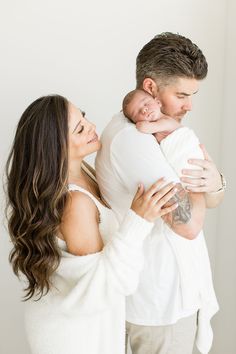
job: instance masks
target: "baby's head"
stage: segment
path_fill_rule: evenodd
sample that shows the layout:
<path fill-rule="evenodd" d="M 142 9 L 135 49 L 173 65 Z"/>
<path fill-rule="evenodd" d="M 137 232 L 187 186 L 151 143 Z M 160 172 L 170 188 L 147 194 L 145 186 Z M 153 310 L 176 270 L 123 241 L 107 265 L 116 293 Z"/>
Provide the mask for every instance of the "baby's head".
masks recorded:
<path fill-rule="evenodd" d="M 162 114 L 160 108 L 161 106 L 160 101 L 154 98 L 147 92 L 140 89 L 135 89 L 126 95 L 123 101 L 123 112 L 126 117 L 135 123 L 142 121 L 155 121 L 162 117 Z"/>

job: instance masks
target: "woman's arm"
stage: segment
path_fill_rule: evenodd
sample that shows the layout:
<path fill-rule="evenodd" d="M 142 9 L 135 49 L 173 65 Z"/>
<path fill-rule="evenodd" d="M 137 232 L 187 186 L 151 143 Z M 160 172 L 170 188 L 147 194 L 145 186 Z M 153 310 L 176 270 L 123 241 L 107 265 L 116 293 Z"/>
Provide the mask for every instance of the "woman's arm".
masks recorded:
<path fill-rule="evenodd" d="M 60 228 L 60 232 L 67 245 L 68 250 L 70 254 L 81 256 L 94 253 L 99 252 L 103 249 L 103 242 L 100 234 L 99 227 L 100 218 L 98 209 L 93 200 L 85 193 L 79 191 L 71 192 L 71 198 L 69 198 L 63 214 L 62 222 Z M 164 207 L 165 204 L 175 195 L 176 191 L 173 182 L 163 187 L 164 183 L 164 179 L 160 179 L 155 183 L 145 192 L 143 185 L 140 185 L 133 199 L 131 208 L 141 219 L 144 224 L 145 220 L 152 223 L 155 219 L 172 211 L 178 206 L 172 203 L 172 205 Z M 137 239 L 136 243 L 139 243 L 138 237 Z"/>
<path fill-rule="evenodd" d="M 131 207 L 139 213 L 139 215 L 131 209 L 126 214 L 119 228 L 112 236 L 110 241 L 104 246 L 102 240 L 99 230 L 98 212 L 96 206 L 88 196 L 80 192 L 72 192 L 72 197 L 67 206 L 64 215 L 61 226 L 61 233 L 67 245 L 68 252 L 62 251 L 61 261 L 54 278 L 54 284 L 60 295 L 61 301 L 61 310 L 65 312 L 72 311 L 80 311 L 80 313 L 87 313 L 101 310 L 107 307 L 109 303 L 115 300 L 114 294 L 118 292 L 124 295 L 128 295 L 136 289 L 138 282 L 139 273 L 143 265 L 143 258 L 142 245 L 145 238 L 151 230 L 153 224 L 145 220 L 140 214 L 151 220 L 168 212 L 173 210 L 176 206 L 168 208 L 163 207 L 169 199 L 173 196 L 175 192 L 171 184 L 157 192 L 164 180 L 162 180 L 153 185 L 147 192 L 143 193 L 143 187 L 140 188 L 136 194 Z"/>

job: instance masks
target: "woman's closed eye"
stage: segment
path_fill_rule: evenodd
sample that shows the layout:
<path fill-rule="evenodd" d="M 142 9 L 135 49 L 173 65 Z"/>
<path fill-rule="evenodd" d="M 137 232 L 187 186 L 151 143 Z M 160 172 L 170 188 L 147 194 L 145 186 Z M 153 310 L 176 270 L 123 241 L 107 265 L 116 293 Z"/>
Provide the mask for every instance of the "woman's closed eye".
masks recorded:
<path fill-rule="evenodd" d="M 77 133 L 78 134 L 82 133 L 83 129 L 84 131 L 84 126 L 82 124 L 81 127 Z"/>

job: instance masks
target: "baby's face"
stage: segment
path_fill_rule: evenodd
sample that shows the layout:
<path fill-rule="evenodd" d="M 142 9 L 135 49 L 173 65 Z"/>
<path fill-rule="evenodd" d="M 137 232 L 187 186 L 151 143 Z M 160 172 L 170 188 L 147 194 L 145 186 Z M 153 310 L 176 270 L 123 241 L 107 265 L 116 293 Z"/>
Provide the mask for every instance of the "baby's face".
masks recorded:
<path fill-rule="evenodd" d="M 146 121 L 155 121 L 161 118 L 162 114 L 160 108 L 160 102 L 155 99 L 150 95 L 148 93 L 142 92 L 137 92 L 132 99 L 128 106 L 129 115 L 131 118 L 133 122 Z"/>

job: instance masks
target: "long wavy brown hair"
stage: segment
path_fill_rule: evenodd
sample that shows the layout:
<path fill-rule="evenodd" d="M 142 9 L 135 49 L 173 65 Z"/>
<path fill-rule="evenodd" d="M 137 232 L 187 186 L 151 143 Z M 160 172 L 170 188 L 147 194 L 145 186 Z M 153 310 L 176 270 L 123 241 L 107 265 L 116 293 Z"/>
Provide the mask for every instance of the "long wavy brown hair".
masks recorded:
<path fill-rule="evenodd" d="M 40 298 L 48 292 L 51 286 L 50 277 L 59 265 L 60 257 L 60 251 L 57 245 L 55 236 L 58 231 L 67 197 L 68 163 L 68 100 L 60 95 L 51 95 L 42 97 L 34 101 L 25 111 L 21 117 L 17 127 L 13 145 L 7 161 L 6 169 L 7 211 L 8 227 L 13 246 L 9 259 L 12 265 L 14 273 L 19 277 L 21 273 L 28 279 L 24 299 L 28 300 L 35 295 Z"/>

